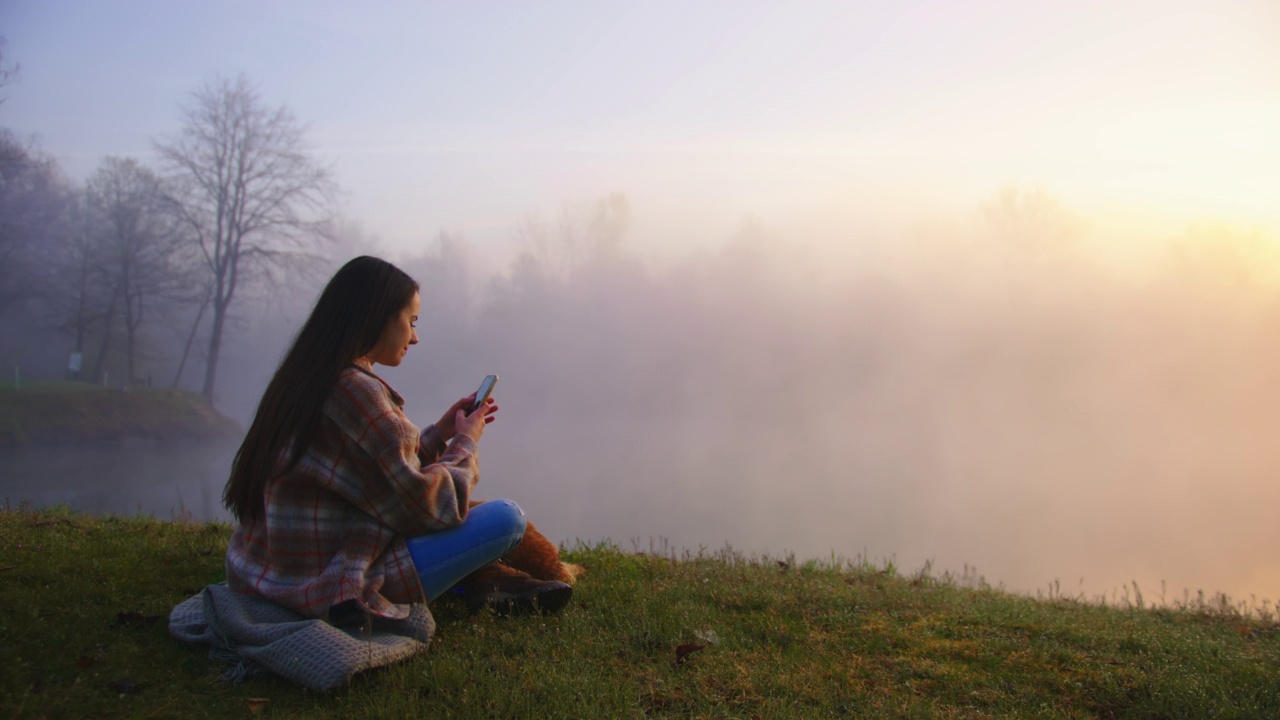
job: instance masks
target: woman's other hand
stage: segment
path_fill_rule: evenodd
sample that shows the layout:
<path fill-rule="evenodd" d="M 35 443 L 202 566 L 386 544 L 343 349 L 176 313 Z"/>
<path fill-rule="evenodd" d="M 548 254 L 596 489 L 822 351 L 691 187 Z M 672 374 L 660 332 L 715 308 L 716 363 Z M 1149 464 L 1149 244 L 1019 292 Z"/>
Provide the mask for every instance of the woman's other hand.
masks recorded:
<path fill-rule="evenodd" d="M 470 407 L 469 401 L 465 406 L 457 408 L 453 423 L 456 433 L 467 435 L 478 442 L 481 438 L 487 424 L 494 421 L 498 407 L 494 399 L 490 396 L 481 408 L 468 414 L 466 409 Z M 474 402 L 474 394 L 470 400 Z"/>
<path fill-rule="evenodd" d="M 449 408 L 435 424 L 436 429 L 443 441 L 448 442 L 457 432 L 455 422 L 459 411 L 469 411 L 476 398 L 476 393 L 472 394 L 457 401 Z"/>

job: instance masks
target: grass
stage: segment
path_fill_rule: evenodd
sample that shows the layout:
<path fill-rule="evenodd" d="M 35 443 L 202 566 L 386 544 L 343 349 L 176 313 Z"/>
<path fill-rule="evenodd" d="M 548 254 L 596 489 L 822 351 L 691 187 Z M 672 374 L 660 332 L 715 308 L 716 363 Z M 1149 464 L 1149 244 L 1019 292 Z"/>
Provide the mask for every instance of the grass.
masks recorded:
<path fill-rule="evenodd" d="M 240 432 L 238 424 L 215 411 L 201 395 L 179 390 L 138 387 L 127 392 L 84 383 L 60 382 L 25 382 L 16 391 L 11 383 L 0 388 L 0 448 L 36 445 L 81 444 L 87 442 L 114 441 L 127 437 L 150 437 L 160 439 L 195 437 L 232 437 Z"/>
<path fill-rule="evenodd" d="M 1150 609 L 1011 595 L 955 577 L 901 576 L 889 566 L 744 557 L 729 551 L 699 556 L 628 552 L 612 546 L 580 547 L 567 554 L 589 568 L 568 609 L 559 616 L 510 618 L 467 615 L 455 602 L 433 605 L 439 628 L 429 651 L 401 664 L 359 675 L 348 687 L 321 696 L 270 676 L 228 686 L 205 653 L 169 638 L 164 622 L 171 607 L 209 583 L 221 581 L 228 526 L 138 518 L 89 517 L 56 507 L 41 511 L 0 509 L 0 716 L 17 718 L 154 717 L 636 718 L 647 717 L 769 718 L 826 717 L 959 718 L 1280 718 L 1280 631 L 1273 617 L 1241 614 L 1229 603 Z"/>

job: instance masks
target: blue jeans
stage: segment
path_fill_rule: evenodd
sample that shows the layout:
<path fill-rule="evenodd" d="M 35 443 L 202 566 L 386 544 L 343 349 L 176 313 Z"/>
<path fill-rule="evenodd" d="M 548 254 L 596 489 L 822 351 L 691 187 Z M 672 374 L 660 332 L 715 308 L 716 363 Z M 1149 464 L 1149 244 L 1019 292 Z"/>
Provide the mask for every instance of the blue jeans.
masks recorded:
<path fill-rule="evenodd" d="M 407 545 L 427 599 L 434 600 L 475 570 L 503 556 L 521 541 L 527 525 L 525 513 L 515 502 L 508 500 L 493 500 L 471 508 L 461 526 L 427 535 L 409 538 Z"/>

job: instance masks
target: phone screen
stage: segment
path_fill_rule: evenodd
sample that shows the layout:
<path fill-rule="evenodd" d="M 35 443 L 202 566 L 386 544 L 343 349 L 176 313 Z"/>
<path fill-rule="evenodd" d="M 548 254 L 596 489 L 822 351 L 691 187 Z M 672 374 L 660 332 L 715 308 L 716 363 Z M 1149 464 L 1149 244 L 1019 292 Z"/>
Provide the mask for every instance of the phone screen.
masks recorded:
<path fill-rule="evenodd" d="M 476 400 L 471 409 L 472 412 L 481 407 L 490 395 L 498 379 L 498 375 L 492 374 L 485 377 L 478 390 L 476 396 Z"/>

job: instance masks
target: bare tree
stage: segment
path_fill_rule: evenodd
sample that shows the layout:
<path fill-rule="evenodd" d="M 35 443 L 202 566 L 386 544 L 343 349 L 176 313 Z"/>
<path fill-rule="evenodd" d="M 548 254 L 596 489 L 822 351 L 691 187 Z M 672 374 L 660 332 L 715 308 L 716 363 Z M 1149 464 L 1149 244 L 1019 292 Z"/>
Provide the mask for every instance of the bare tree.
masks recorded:
<path fill-rule="evenodd" d="M 0 88 L 8 85 L 17 79 L 21 66 L 18 64 L 11 65 L 6 67 L 3 62 L 6 54 L 7 40 L 4 36 L 0 36 Z M 4 98 L 0 96 L 0 104 L 3 104 Z"/>
<path fill-rule="evenodd" d="M 417 279 L 421 286 L 421 300 L 424 311 L 422 322 L 428 335 L 447 337 L 460 335 L 470 320 L 474 308 L 469 255 L 470 251 L 466 239 L 459 233 L 451 233 L 441 230 L 435 242 L 435 247 L 417 256 L 403 258 L 398 262 L 403 269 Z"/>
<path fill-rule="evenodd" d="M 72 193 L 55 161 L 32 146 L 19 140 L 9 130 L 0 130 L 0 310 L 33 297 L 40 289 L 47 264 L 42 260 L 65 234 L 68 203 Z"/>
<path fill-rule="evenodd" d="M 1003 188 L 982 206 L 983 219 L 989 232 L 1005 249 L 1028 253 L 1055 253 L 1071 247 L 1082 232 L 1081 220 L 1042 188 L 1027 190 L 1013 184 Z"/>
<path fill-rule="evenodd" d="M 105 361 L 117 311 L 124 323 L 127 372 L 127 382 L 137 380 L 137 352 L 140 327 L 154 306 L 167 299 L 178 300 L 182 294 L 184 269 L 178 229 L 160 179 L 154 172 L 131 159 L 107 157 L 86 186 L 86 200 L 96 224 L 94 229 L 98 271 L 110 293 L 103 327 L 102 348 L 95 363 L 94 378 L 98 377 Z"/>
<path fill-rule="evenodd" d="M 95 228 L 82 193 L 76 193 L 69 209 L 69 229 L 66 241 L 57 245 L 52 264 L 56 274 L 65 283 L 63 287 L 70 292 L 60 293 L 50 298 L 55 313 L 59 315 L 62 329 L 70 333 L 73 339 L 72 353 L 82 358 L 88 334 L 100 319 L 99 307 L 107 293 L 101 288 Z M 68 369 L 71 379 L 81 379 L 77 364 Z"/>
<path fill-rule="evenodd" d="M 554 228 L 536 215 L 527 216 L 517 230 L 516 239 L 524 247 L 517 258 L 515 272 L 518 282 L 531 281 L 535 277 L 543 282 L 564 283 L 585 270 L 594 273 L 621 260 L 623 240 L 630 226 L 630 205 L 624 193 L 612 193 L 586 206 L 576 207 L 564 204 Z"/>
<path fill-rule="evenodd" d="M 194 93 L 190 104 L 183 110 L 183 129 L 177 137 L 155 145 L 175 180 L 174 200 L 203 256 L 210 275 L 212 322 L 202 393 L 212 401 L 226 320 L 238 292 L 247 284 L 269 278 L 308 258 L 308 250 L 329 231 L 328 204 L 335 190 L 328 169 L 308 155 L 303 129 L 287 108 L 268 108 L 244 75 L 234 81 L 218 78 Z"/>

